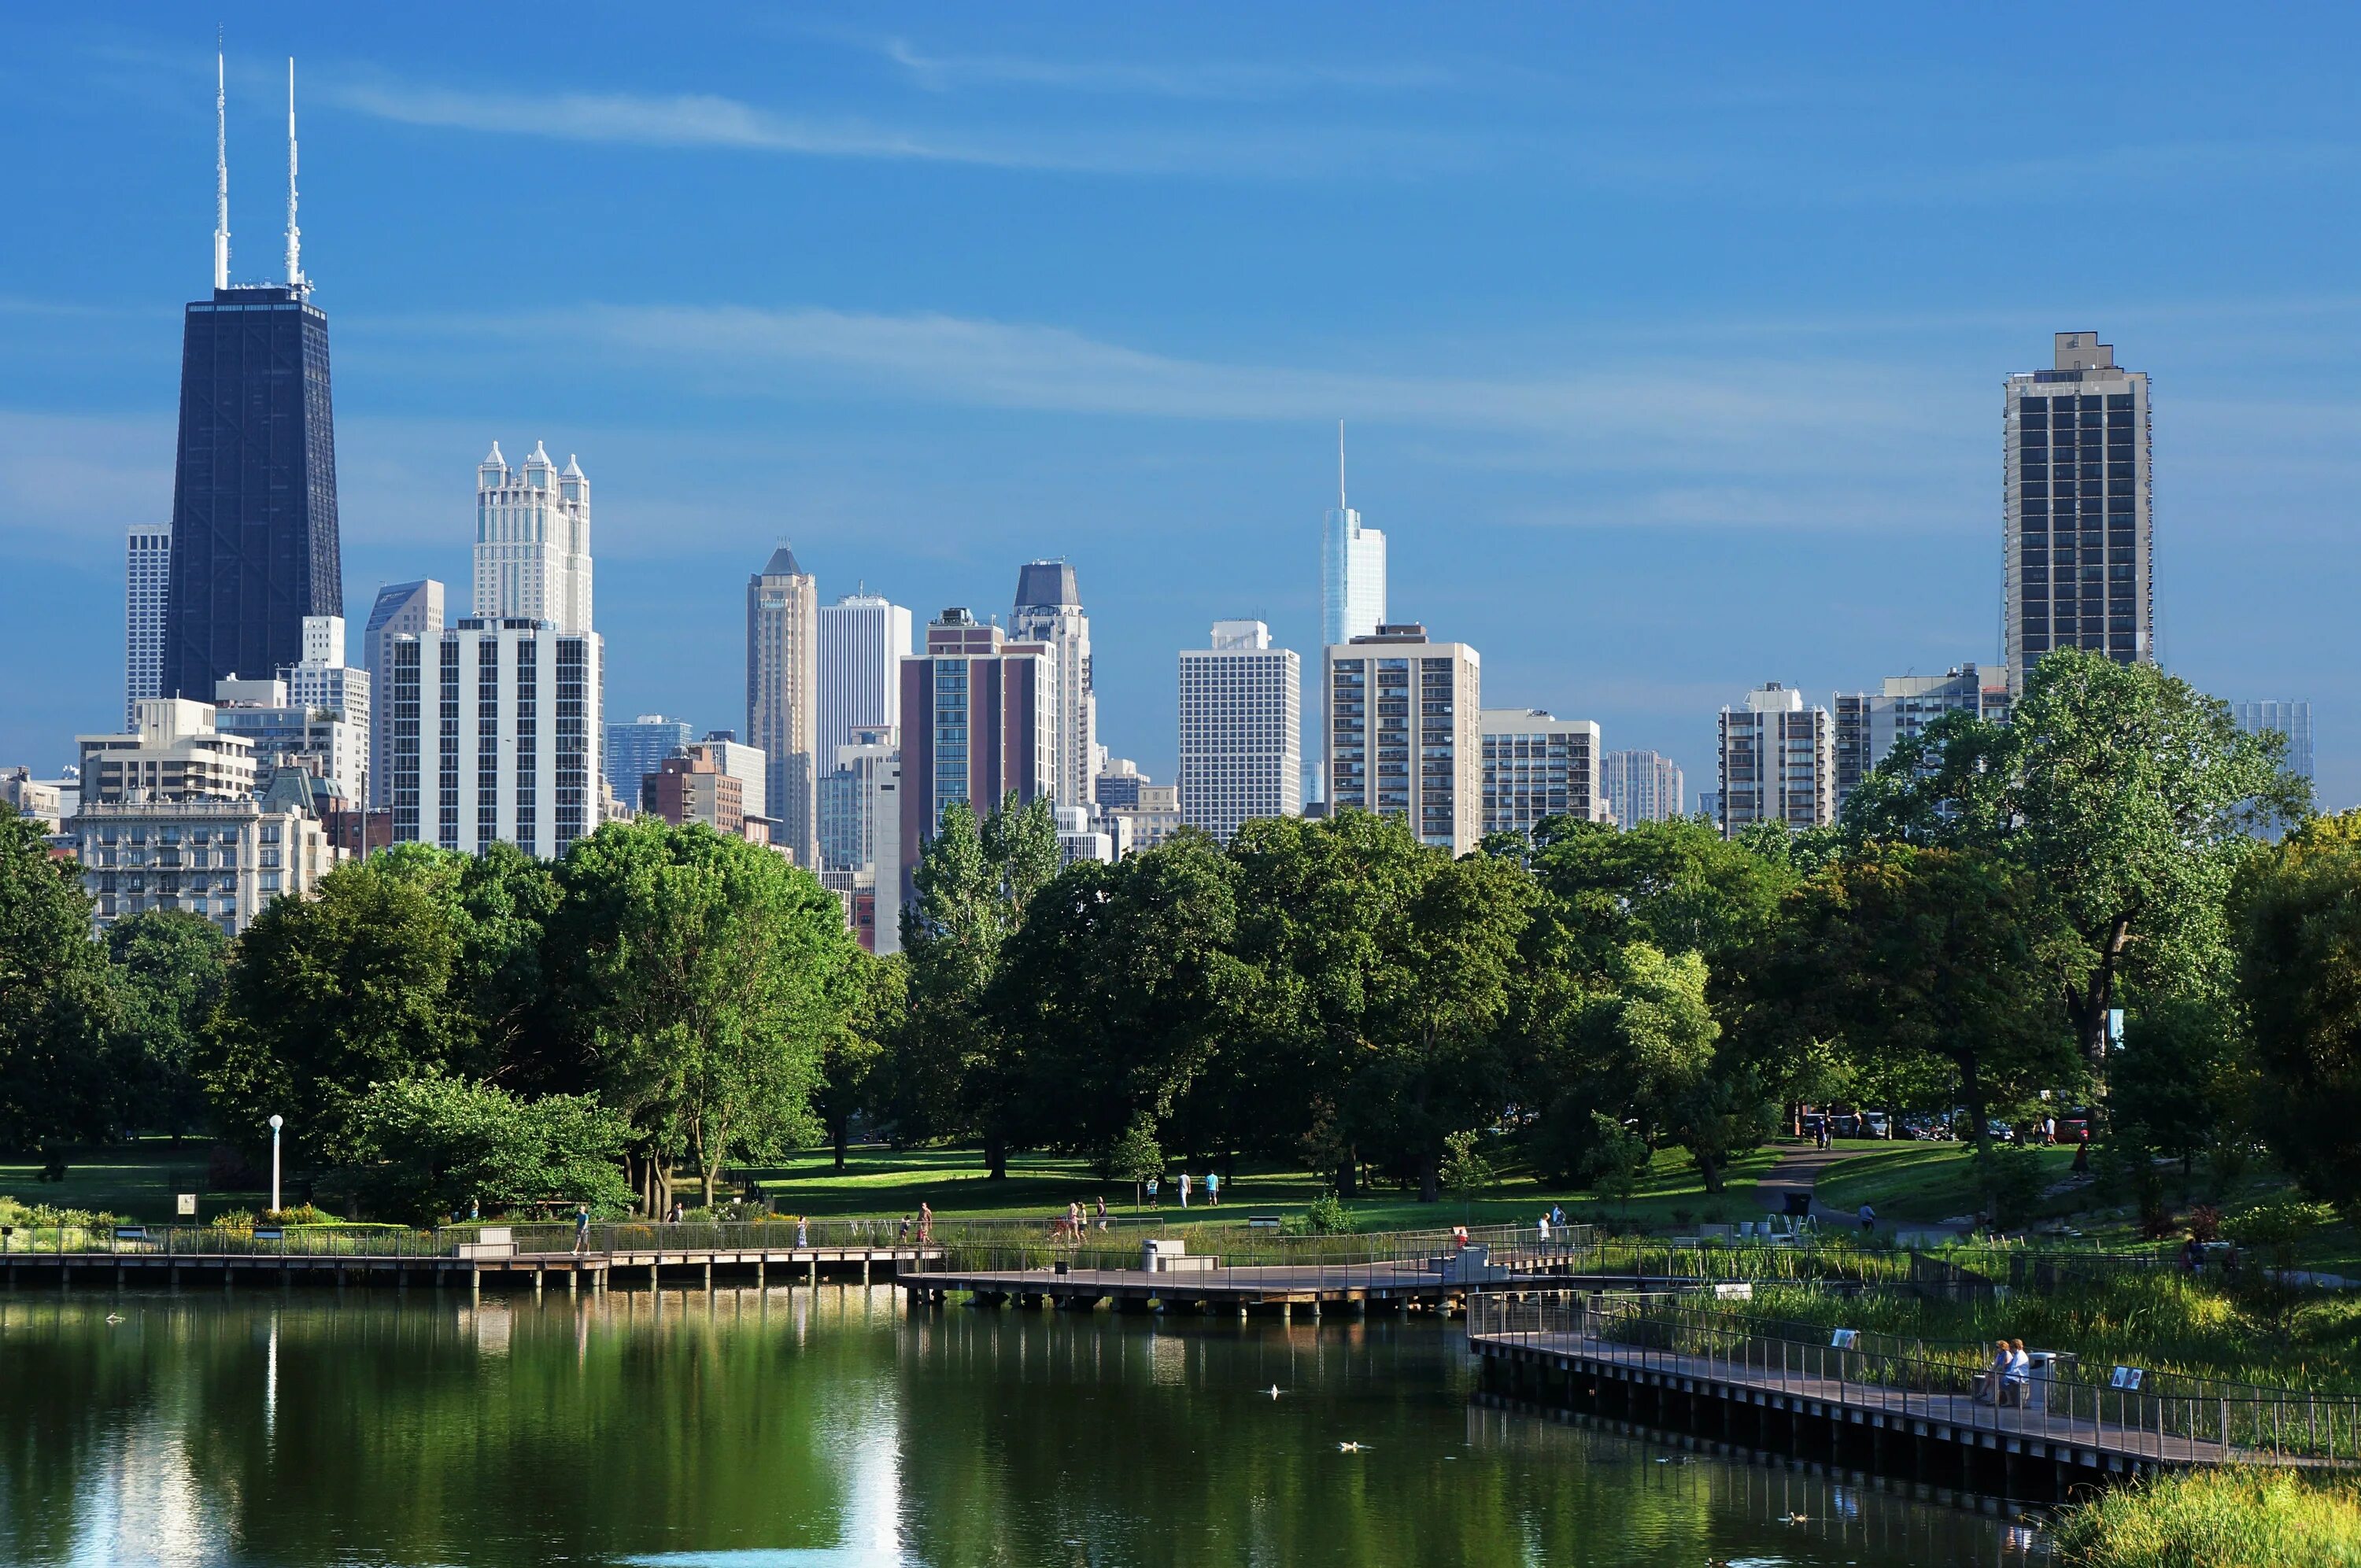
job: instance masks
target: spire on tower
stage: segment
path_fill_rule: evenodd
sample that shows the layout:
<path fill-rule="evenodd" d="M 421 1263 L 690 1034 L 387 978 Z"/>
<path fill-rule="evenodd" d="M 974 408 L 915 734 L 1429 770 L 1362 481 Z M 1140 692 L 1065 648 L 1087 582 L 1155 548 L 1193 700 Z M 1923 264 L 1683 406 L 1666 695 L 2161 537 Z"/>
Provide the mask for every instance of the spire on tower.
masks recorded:
<path fill-rule="evenodd" d="M 229 241 L 225 122 L 225 71 L 217 33 L 217 93 L 216 96 L 217 135 L 216 222 L 214 238 L 214 287 L 217 290 L 226 289 L 228 282 Z"/>
<path fill-rule="evenodd" d="M 289 288 L 300 296 L 309 293 L 310 284 L 300 265 L 300 229 L 297 223 L 297 171 L 298 166 L 294 92 L 294 62 L 291 56 L 288 62 L 288 127 L 289 148 L 286 247 L 286 270 Z"/>
<path fill-rule="evenodd" d="M 1338 430 L 1339 501 L 1339 511 L 1347 510 L 1345 481 L 1345 422 L 1340 419 Z"/>

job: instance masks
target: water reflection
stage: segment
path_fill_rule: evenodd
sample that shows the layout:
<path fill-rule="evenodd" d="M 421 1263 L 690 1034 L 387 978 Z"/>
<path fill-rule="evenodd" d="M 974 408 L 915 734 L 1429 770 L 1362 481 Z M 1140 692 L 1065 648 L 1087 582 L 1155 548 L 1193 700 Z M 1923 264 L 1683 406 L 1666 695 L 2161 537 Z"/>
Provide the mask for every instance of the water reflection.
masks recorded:
<path fill-rule="evenodd" d="M 2040 1540 L 2005 1521 L 1782 1464 L 1686 1453 L 1618 1432 L 1471 1402 L 1472 1373 L 1449 1329 L 1386 1321 L 1313 1327 L 954 1309 L 906 1316 L 890 1288 L 619 1291 L 578 1299 L 285 1291 L 247 1295 L 0 1296 L 0 1560 L 29 1563 L 639 1563 L 686 1565 L 1257 1564 L 2020 1563 L 2040 1560 Z"/>

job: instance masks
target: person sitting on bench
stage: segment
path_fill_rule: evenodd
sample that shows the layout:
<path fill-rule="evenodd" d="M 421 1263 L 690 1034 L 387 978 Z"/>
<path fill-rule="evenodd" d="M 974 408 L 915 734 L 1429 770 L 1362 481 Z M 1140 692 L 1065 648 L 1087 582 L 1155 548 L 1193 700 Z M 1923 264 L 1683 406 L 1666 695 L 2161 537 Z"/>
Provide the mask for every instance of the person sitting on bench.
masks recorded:
<path fill-rule="evenodd" d="M 2021 1339 L 2010 1342 L 2010 1356 L 2003 1379 L 2001 1404 L 2021 1407 L 2026 1403 L 2031 1379 L 2031 1360 Z"/>
<path fill-rule="evenodd" d="M 1988 1367 L 1976 1375 L 1973 1385 L 1973 1397 L 1976 1402 L 1996 1405 L 2000 1402 L 2002 1387 L 2013 1361 L 2009 1342 L 2004 1340 L 1995 1343 L 1993 1358 Z"/>

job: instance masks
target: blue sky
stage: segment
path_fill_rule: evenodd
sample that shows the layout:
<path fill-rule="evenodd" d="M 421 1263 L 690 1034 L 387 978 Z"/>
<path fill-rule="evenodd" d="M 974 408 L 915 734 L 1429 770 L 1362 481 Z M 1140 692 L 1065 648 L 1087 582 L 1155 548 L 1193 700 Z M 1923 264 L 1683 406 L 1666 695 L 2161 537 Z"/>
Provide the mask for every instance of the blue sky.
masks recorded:
<path fill-rule="evenodd" d="M 2351 9 L 2137 6 L 1235 7 L 289 7 L 228 5 L 234 274 L 275 276 L 281 240 L 283 60 L 299 59 L 306 266 L 332 323 L 348 616 L 383 582 L 434 574 L 464 599 L 474 466 L 489 444 L 577 453 L 591 477 L 610 716 L 661 709 L 703 727 L 742 726 L 742 582 L 784 537 L 832 598 L 862 581 L 928 617 L 951 603 L 1005 616 L 1022 559 L 1069 556 L 1093 617 L 1104 740 L 1170 777 L 1176 654 L 1219 616 L 1257 615 L 1316 663 L 1318 522 L 1334 489 L 1334 422 L 1350 422 L 1353 501 L 1392 542 L 1392 610 L 1482 650 L 1486 701 L 1598 719 L 1608 746 L 1664 750 L 1708 785 L 1714 711 L 1765 678 L 1827 694 L 1999 653 L 2001 378 L 2046 363 L 2051 331 L 2092 327 L 2154 380 L 2160 650 L 2168 665 L 2219 695 L 2312 700 L 2324 805 L 2361 800 L 2351 638 L 2361 299 L 2352 263 L 2361 142 Z M 180 310 L 211 266 L 213 17 L 159 5 L 18 13 L 1 64 L 0 609 L 15 675 L 0 692 L 0 760 L 51 771 L 120 711 L 122 529 L 169 517 Z"/>

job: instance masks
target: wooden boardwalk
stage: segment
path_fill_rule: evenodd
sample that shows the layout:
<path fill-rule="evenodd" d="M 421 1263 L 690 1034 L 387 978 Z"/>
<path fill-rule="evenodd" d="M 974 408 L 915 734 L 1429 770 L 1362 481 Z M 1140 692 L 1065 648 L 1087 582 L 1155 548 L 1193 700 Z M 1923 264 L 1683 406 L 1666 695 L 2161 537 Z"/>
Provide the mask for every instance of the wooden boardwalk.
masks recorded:
<path fill-rule="evenodd" d="M 536 1292 L 559 1280 L 570 1293 L 644 1280 L 650 1286 L 692 1272 L 710 1287 L 718 1269 L 761 1285 L 774 1282 L 818 1284 L 824 1278 L 863 1285 L 943 1256 L 940 1246 L 891 1245 L 747 1246 L 736 1245 L 592 1251 L 519 1251 L 473 1255 L 418 1252 L 310 1251 L 164 1252 L 137 1249 L 14 1252 L 0 1255 L 0 1285 L 170 1287 L 204 1282 L 229 1288 L 246 1282 L 403 1285 L 419 1276 L 437 1288 L 454 1285 L 479 1291 L 487 1281 L 515 1286 L 529 1280 Z"/>

